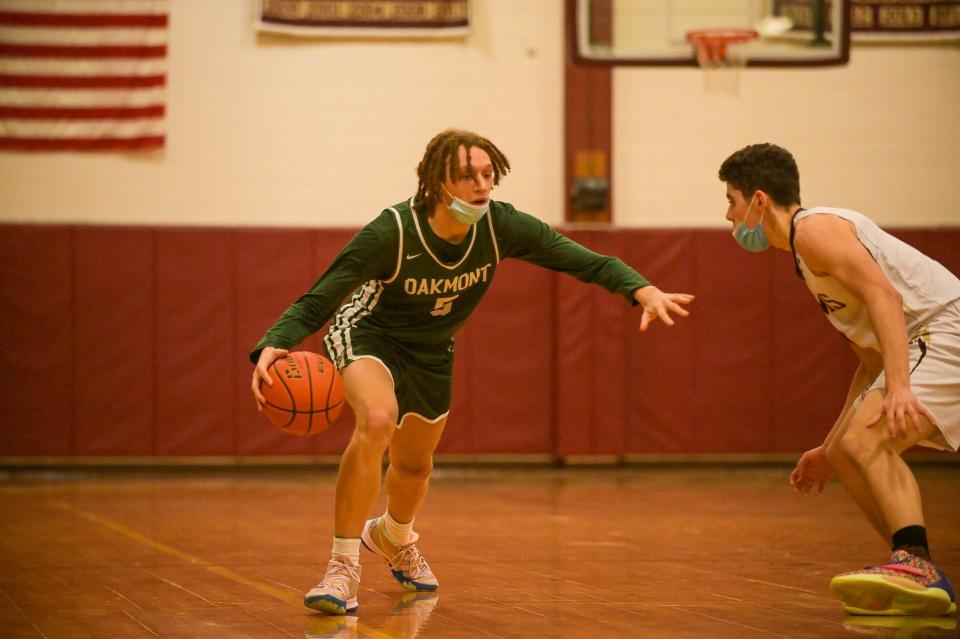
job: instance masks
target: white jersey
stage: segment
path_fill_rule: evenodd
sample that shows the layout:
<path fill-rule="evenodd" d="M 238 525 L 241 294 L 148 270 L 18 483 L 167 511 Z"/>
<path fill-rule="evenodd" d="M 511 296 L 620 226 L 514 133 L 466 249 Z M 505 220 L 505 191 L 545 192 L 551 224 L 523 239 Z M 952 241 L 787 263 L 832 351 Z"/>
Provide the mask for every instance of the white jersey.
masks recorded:
<path fill-rule="evenodd" d="M 881 229 L 867 217 L 853 210 L 825 207 L 818 207 L 801 211 L 794 217 L 794 223 L 811 215 L 824 214 L 834 215 L 853 223 L 859 241 L 871 255 L 895 290 L 902 296 L 904 316 L 909 339 L 913 339 L 926 331 L 925 324 L 933 315 L 960 298 L 960 280 L 941 264 Z M 815 275 L 794 250 L 794 255 L 800 273 L 832 325 L 858 346 L 880 351 L 879 341 L 873 327 L 866 305 L 849 292 L 840 282 L 830 275 L 822 276 Z"/>

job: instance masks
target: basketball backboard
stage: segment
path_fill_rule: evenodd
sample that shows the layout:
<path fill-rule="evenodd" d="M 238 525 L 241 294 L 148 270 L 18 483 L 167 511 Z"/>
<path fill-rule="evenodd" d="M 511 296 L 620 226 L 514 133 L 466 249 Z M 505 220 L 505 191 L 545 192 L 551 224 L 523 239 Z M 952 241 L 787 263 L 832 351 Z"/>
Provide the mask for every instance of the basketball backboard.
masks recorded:
<path fill-rule="evenodd" d="M 744 46 L 748 66 L 796 66 L 845 64 L 849 57 L 849 0 L 575 0 L 575 55 L 577 62 L 587 62 L 632 65 L 696 65 L 696 52 L 686 38 L 690 31 L 718 28 L 754 29 L 760 36 Z"/>

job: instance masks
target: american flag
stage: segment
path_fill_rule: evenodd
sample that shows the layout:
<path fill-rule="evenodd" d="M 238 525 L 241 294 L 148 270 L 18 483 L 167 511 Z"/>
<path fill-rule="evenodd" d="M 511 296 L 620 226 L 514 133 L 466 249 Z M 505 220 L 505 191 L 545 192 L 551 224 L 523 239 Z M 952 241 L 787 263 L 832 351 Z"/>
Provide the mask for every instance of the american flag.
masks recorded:
<path fill-rule="evenodd" d="M 168 11 L 168 0 L 0 0 L 0 149 L 39 151 L 68 150 L 136 150 L 162 147 L 165 141 L 164 125 Z"/>

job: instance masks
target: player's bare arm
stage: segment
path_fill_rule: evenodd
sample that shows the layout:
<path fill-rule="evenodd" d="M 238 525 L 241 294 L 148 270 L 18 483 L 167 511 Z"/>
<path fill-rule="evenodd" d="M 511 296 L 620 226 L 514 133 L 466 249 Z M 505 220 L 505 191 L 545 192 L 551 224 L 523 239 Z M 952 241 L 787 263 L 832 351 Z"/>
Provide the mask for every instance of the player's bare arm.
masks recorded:
<path fill-rule="evenodd" d="M 666 293 L 651 285 L 634 290 L 633 295 L 636 300 L 644 308 L 639 329 L 641 332 L 646 331 L 651 322 L 659 319 L 670 327 L 675 323 L 670 314 L 674 313 L 682 317 L 688 316 L 689 312 L 680 305 L 689 303 L 696 297 L 692 294 L 680 293 Z"/>
<path fill-rule="evenodd" d="M 797 226 L 795 244 L 797 251 L 815 273 L 829 273 L 866 305 L 880 345 L 886 382 L 883 405 L 874 422 L 885 421 L 890 437 L 906 437 L 911 424 L 917 433 L 922 429 L 921 414 L 933 422 L 933 416 L 917 399 L 910 388 L 906 325 L 903 316 L 901 296 L 891 285 L 866 249 L 858 241 L 851 223 L 832 215 L 816 215 L 803 219 Z"/>

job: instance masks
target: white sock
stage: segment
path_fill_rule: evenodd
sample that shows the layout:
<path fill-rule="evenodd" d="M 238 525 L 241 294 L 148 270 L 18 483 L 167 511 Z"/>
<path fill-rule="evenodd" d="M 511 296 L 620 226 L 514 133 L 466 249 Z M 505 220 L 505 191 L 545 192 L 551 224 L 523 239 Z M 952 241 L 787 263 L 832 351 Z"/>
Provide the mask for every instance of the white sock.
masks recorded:
<path fill-rule="evenodd" d="M 332 555 L 346 557 L 355 565 L 359 564 L 360 545 L 361 541 L 359 537 L 340 537 L 334 536 L 333 543 Z"/>
<path fill-rule="evenodd" d="M 406 523 L 399 523 L 386 511 L 383 516 L 384 526 L 384 532 L 388 540 L 395 545 L 400 546 L 404 545 L 410 537 L 413 529 L 413 520 Z"/>

